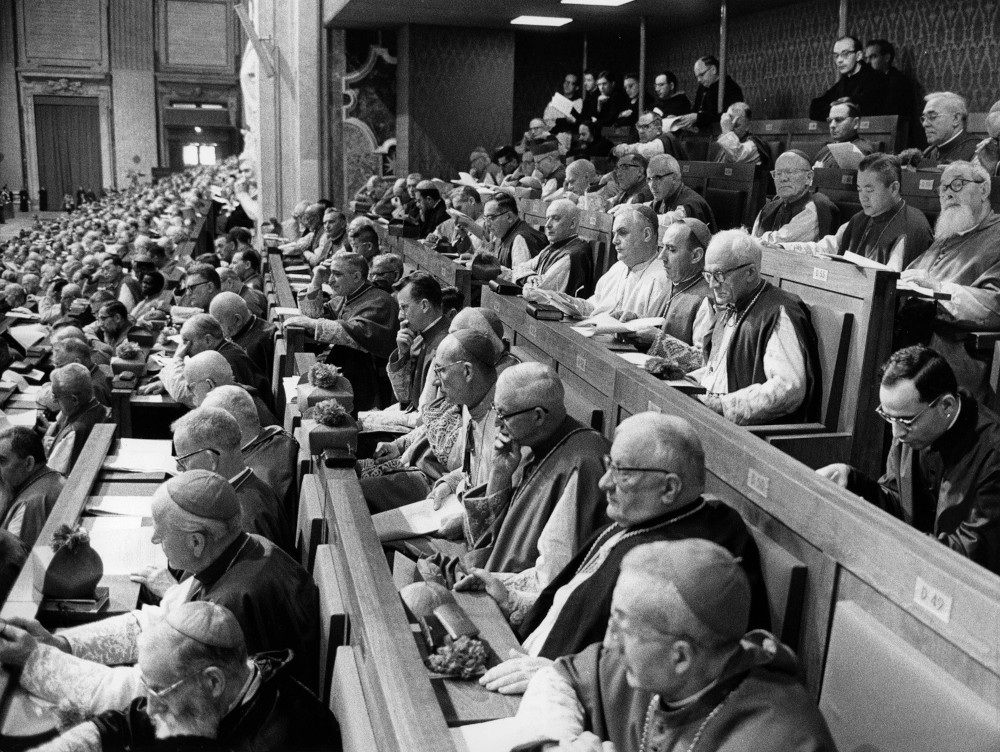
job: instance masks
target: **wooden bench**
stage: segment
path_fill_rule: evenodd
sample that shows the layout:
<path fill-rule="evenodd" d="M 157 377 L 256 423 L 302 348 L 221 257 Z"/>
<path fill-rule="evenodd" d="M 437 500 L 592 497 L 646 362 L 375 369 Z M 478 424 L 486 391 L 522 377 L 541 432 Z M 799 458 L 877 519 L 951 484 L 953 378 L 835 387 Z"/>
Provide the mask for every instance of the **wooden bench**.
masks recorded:
<path fill-rule="evenodd" d="M 733 164 L 703 161 L 684 161 L 680 163 L 682 179 L 686 185 L 700 193 L 711 206 L 719 229 L 729 229 L 743 225 L 752 225 L 756 211 L 754 198 L 758 189 L 755 165 L 746 164 Z"/>
<path fill-rule="evenodd" d="M 752 126 L 754 134 L 766 142 L 773 142 L 780 145 L 779 153 L 791 149 L 801 149 L 813 160 L 821 147 L 831 140 L 826 123 L 805 118 L 766 120 L 755 121 Z M 859 123 L 859 135 L 873 144 L 877 150 L 893 154 L 897 149 L 897 143 L 902 143 L 904 134 L 899 133 L 900 126 L 899 117 L 895 115 L 885 116 L 862 116 Z"/>
<path fill-rule="evenodd" d="M 405 262 L 415 270 L 425 271 L 435 277 L 444 286 L 454 286 L 459 290 L 463 298 L 465 307 L 472 304 L 473 287 L 471 270 L 463 263 L 443 255 L 411 238 L 404 238 L 401 247 L 401 254 Z"/>

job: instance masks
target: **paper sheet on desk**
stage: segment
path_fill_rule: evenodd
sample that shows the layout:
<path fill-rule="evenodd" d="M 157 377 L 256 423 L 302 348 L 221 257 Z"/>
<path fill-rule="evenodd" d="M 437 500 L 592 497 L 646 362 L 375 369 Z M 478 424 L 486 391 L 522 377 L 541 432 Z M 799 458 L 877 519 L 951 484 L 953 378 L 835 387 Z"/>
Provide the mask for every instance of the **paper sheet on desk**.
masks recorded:
<path fill-rule="evenodd" d="M 281 306 L 270 309 L 276 314 L 279 315 L 301 315 L 300 309 L 293 307 L 279 307 Z"/>
<path fill-rule="evenodd" d="M 384 512 L 378 513 L 372 516 L 375 529 L 381 541 L 397 540 L 437 532 L 441 527 L 445 519 L 463 513 L 464 509 L 460 502 L 454 496 L 438 510 L 433 510 L 433 502 L 429 499 Z"/>
<path fill-rule="evenodd" d="M 614 353 L 628 362 L 641 368 L 643 368 L 651 356 L 645 353 L 635 352 L 618 352 Z"/>
<path fill-rule="evenodd" d="M 48 328 L 41 324 L 30 324 L 26 325 L 11 326 L 8 330 L 9 335 L 25 350 L 26 350 L 36 345 L 48 336 Z"/>
<path fill-rule="evenodd" d="M 834 158 L 839 168 L 845 170 L 856 170 L 863 159 L 865 155 L 854 144 L 848 143 L 831 143 L 826 145 Z"/>
<path fill-rule="evenodd" d="M 152 496 L 94 496 L 89 498 L 84 510 L 94 515 L 123 516 L 139 518 L 152 516 Z"/>
<path fill-rule="evenodd" d="M 521 727 L 516 717 L 509 717 L 481 723 L 467 724 L 450 729 L 452 739 L 458 752 L 508 752 L 516 746 L 536 741 L 541 741 L 546 738 Z"/>
<path fill-rule="evenodd" d="M 645 329 L 662 327 L 664 321 L 664 317 L 652 317 L 637 319 L 624 323 L 606 313 L 602 313 L 583 321 L 571 328 L 586 337 L 591 337 L 597 334 L 615 334 L 629 332 L 636 332 Z"/>
<path fill-rule="evenodd" d="M 282 383 L 286 400 L 289 403 L 297 401 L 297 388 L 300 376 L 282 377 Z"/>
<path fill-rule="evenodd" d="M 111 469 L 129 472 L 162 472 L 173 474 L 176 470 L 176 463 L 171 454 L 171 441 L 165 440 L 121 439 L 117 454 L 107 456 L 103 465 L 103 469 Z"/>
<path fill-rule="evenodd" d="M 167 566 L 167 558 L 160 546 L 152 543 L 152 527 L 128 529 L 99 529 L 90 531 L 91 545 L 101 556 L 104 567 L 104 575 L 128 575 L 148 565 L 163 567 Z"/>
<path fill-rule="evenodd" d="M 36 422 L 36 412 L 29 410 L 9 413 L 0 413 L 0 425 L 7 426 L 22 426 L 32 428 Z"/>

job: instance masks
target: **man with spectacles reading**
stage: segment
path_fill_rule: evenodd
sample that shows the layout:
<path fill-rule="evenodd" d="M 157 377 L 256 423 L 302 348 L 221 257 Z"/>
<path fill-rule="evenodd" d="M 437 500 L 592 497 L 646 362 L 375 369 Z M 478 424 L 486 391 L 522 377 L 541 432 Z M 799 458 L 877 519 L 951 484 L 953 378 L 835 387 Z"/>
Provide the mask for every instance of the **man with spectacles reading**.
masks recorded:
<path fill-rule="evenodd" d="M 717 230 L 713 212 L 706 200 L 695 191 L 683 183 L 680 165 L 676 159 L 669 155 L 659 155 L 650 159 L 646 172 L 646 180 L 653 197 L 650 207 L 660 218 L 659 223 L 667 225 L 685 218 L 697 219 L 707 225 L 712 233 Z"/>
<path fill-rule="evenodd" d="M 820 415 L 822 384 L 817 339 L 806 306 L 799 297 L 773 285 L 760 277 L 762 248 L 759 242 L 743 230 L 722 231 L 713 238 L 706 252 L 704 276 L 712 291 L 715 313 L 714 327 L 704 349 L 704 365 L 688 375 L 708 390 L 700 399 L 712 409 L 736 424 L 793 423 L 817 421 Z"/>
<path fill-rule="evenodd" d="M 776 195 L 760 211 L 754 223 L 752 234 L 763 242 L 772 244 L 801 241 L 812 242 L 831 233 L 839 223 L 839 211 L 832 201 L 823 194 L 812 190 L 813 173 L 808 156 L 799 149 L 791 149 L 779 156 L 771 173 L 775 183 Z"/>
<path fill-rule="evenodd" d="M 935 226 L 934 243 L 902 272 L 902 282 L 949 294 L 951 299 L 933 301 L 911 298 L 900 309 L 896 320 L 905 344 L 927 344 L 946 358 L 956 374 L 959 385 L 968 389 L 978 400 L 989 398 L 988 364 L 970 355 L 966 347 L 970 331 L 1000 331 L 1000 297 L 995 280 L 1000 276 L 1000 216 L 992 210 L 990 202 L 991 179 L 982 167 L 968 162 L 955 162 L 945 168 L 938 188 L 941 204 L 941 212 Z"/>
<path fill-rule="evenodd" d="M 646 183 L 645 177 L 648 164 L 647 158 L 637 153 L 629 153 L 620 158 L 612 174 L 614 185 L 618 190 L 608 203 L 611 208 L 626 204 L 648 204 L 654 199 Z"/>
<path fill-rule="evenodd" d="M 930 348 L 915 346 L 895 352 L 882 368 L 878 413 L 891 425 L 893 439 L 883 476 L 876 482 L 845 464 L 833 464 L 817 472 L 933 537 L 953 550 L 1000 575 L 1000 419 L 959 388 L 955 375 L 945 358 Z"/>
<path fill-rule="evenodd" d="M 889 95 L 886 77 L 874 71 L 864 60 L 864 49 L 860 40 L 852 36 L 844 36 L 835 41 L 833 48 L 833 60 L 839 77 L 836 83 L 824 93 L 810 102 L 809 118 L 816 121 L 824 121 L 827 117 L 832 103 L 842 98 L 847 98 L 856 103 L 865 114 L 872 115 L 887 114 Z"/>
<path fill-rule="evenodd" d="M 515 199 L 507 195 L 499 195 L 485 203 L 483 215 L 483 223 L 492 240 L 492 252 L 497 258 L 502 268 L 511 269 L 520 264 L 526 263 L 536 256 L 546 244 L 545 235 L 524 222 L 519 216 Z"/>
<path fill-rule="evenodd" d="M 907 204 L 900 195 L 902 172 L 899 157 L 877 153 L 866 156 L 859 165 L 856 180 L 861 210 L 835 232 L 815 242 L 782 242 L 780 247 L 804 253 L 827 253 L 835 255 L 851 252 L 901 271 L 914 259 L 923 253 L 932 242 L 932 233 L 925 213 Z"/>
<path fill-rule="evenodd" d="M 702 499 L 705 479 L 704 452 L 697 434 L 687 420 L 648 411 L 626 419 L 618 427 L 598 485 L 607 498 L 607 513 L 612 522 L 579 546 L 571 561 L 554 576 L 542 564 L 517 576 L 476 569 L 455 587 L 461 590 L 486 589 L 519 631 L 524 650 L 489 671 L 479 682 L 488 688 L 505 694 L 521 694 L 532 675 L 558 657 L 583 650 L 586 646 L 603 638 L 611 611 L 611 598 L 622 560 L 632 548 L 655 541 L 703 538 L 718 543 L 740 558 L 753 592 L 752 625 L 767 628 L 769 617 L 756 544 L 739 514 L 721 502 Z"/>

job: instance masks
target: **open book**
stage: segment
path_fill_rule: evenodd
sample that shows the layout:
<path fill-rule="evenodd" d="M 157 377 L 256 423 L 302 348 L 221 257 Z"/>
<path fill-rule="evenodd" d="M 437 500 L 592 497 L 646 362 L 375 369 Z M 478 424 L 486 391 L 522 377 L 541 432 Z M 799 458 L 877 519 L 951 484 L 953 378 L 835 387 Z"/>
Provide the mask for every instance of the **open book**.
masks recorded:
<path fill-rule="evenodd" d="M 433 501 L 429 499 L 372 515 L 374 526 L 379 538 L 383 542 L 408 538 L 435 533 L 440 530 L 444 522 L 448 519 L 464 513 L 464 507 L 453 494 L 438 510 L 434 510 Z"/>

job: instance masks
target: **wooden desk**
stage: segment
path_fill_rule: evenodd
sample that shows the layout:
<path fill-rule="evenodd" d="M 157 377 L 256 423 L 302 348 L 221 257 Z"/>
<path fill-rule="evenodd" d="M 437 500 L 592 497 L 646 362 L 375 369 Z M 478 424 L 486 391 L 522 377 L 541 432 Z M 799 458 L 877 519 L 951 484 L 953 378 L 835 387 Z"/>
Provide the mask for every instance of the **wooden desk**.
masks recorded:
<path fill-rule="evenodd" d="M 380 750 L 453 750 L 446 726 L 509 716 L 515 712 L 518 700 L 487 692 L 476 683 L 430 677 L 413 634 L 353 470 L 333 469 L 320 466 L 316 469 L 323 492 L 330 546 L 320 547 L 316 558 L 329 554 L 337 576 L 339 592 L 347 616 L 349 641 L 356 657 L 365 700 Z M 502 656 L 515 642 L 493 603 L 477 595 L 465 595 L 460 602 L 483 631 L 494 650 Z"/>
<path fill-rule="evenodd" d="M 426 271 L 440 281 L 443 286 L 448 285 L 456 287 L 461 293 L 466 306 L 472 305 L 472 274 L 470 268 L 460 262 L 447 257 L 411 238 L 403 238 L 400 248 L 404 261 L 418 270 Z"/>
<path fill-rule="evenodd" d="M 638 412 L 657 411 L 682 417 L 694 427 L 705 449 L 708 491 L 740 511 L 744 519 L 807 566 L 807 587 L 798 649 L 807 682 L 813 694 L 819 697 L 833 609 L 837 602 L 851 600 L 951 676 L 994 705 L 1000 700 L 1000 641 L 996 627 L 1000 620 L 1000 579 L 909 526 L 829 482 L 799 462 L 634 366 L 615 370 L 612 426 Z M 522 300 L 484 293 L 485 305 L 493 308 L 513 331 L 516 342 L 532 340 L 528 328 L 533 321 L 537 341 L 558 332 L 557 325 L 525 319 Z M 949 605 L 947 615 L 932 611 L 925 596 L 930 592 Z M 589 368 L 584 376 L 605 388 L 608 376 Z M 887 702 L 893 701 L 893 677 L 885 676 Z M 583 343 L 579 355 L 589 359 L 592 346 Z M 558 349 L 547 346 L 546 352 L 562 358 Z M 870 436 L 858 435 L 872 448 Z"/>

